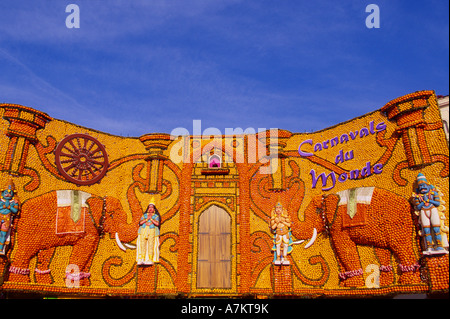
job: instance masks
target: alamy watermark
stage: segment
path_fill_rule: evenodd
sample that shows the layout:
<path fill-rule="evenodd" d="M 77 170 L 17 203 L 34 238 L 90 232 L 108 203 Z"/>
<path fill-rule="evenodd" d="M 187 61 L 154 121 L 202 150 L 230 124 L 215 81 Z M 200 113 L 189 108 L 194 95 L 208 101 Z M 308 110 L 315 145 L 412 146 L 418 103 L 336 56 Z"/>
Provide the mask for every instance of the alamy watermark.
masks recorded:
<path fill-rule="evenodd" d="M 259 163 L 263 164 L 259 170 L 259 174 L 275 174 L 278 168 L 278 129 L 271 128 L 269 131 L 262 127 L 257 130 L 253 128 L 225 128 L 224 135 L 218 128 L 210 127 L 202 130 L 201 120 L 193 120 L 193 126 L 192 135 L 187 128 L 178 127 L 171 131 L 171 136 L 173 140 L 177 140 L 171 149 L 170 156 L 170 160 L 175 163 L 196 163 L 208 161 L 206 157 L 215 154 L 222 159 L 222 163 Z M 226 156 L 221 156 L 223 152 Z"/>
<path fill-rule="evenodd" d="M 71 29 L 74 28 L 80 28 L 80 7 L 76 4 L 68 4 L 65 9 L 65 13 L 70 13 L 66 18 L 65 23 L 67 28 Z M 375 28 L 380 28 L 380 9 L 378 5 L 374 4 L 370 4 L 366 6 L 365 11 L 366 13 L 370 13 L 366 18 L 365 23 L 366 27 L 370 29 Z"/>
<path fill-rule="evenodd" d="M 378 265 L 374 264 L 370 264 L 366 266 L 365 272 L 369 274 L 366 278 L 365 282 L 365 286 L 368 288 L 380 288 L 380 268 Z"/>
<path fill-rule="evenodd" d="M 218 129 L 210 127 L 202 131 L 201 126 L 201 120 L 194 120 L 192 136 L 187 129 L 179 127 L 172 130 L 171 135 L 173 139 L 179 139 L 171 149 L 170 156 L 171 161 L 175 163 L 191 163 L 204 161 L 206 156 L 202 150 L 212 150 L 216 152 L 224 147 L 223 152 L 229 156 L 223 156 L 222 162 L 223 163 L 231 162 L 238 163 L 259 163 L 263 164 L 260 168 L 259 173 L 264 174 L 275 174 L 278 168 L 278 129 L 260 129 L 248 128 L 244 130 L 241 128 L 226 128 L 224 134 Z M 67 4 L 65 11 L 70 14 L 66 18 L 65 23 L 67 28 L 72 29 L 76 29 L 80 28 L 80 9 L 78 5 L 74 4 Z M 366 18 L 365 23 L 367 28 L 380 28 L 380 10 L 377 4 L 370 4 L 366 6 L 365 12 L 370 13 Z M 222 158 L 219 152 L 218 157 Z M 200 156 L 198 151 L 200 147 Z"/>
<path fill-rule="evenodd" d="M 365 11 L 366 13 L 370 13 L 366 18 L 365 23 L 367 28 L 371 29 L 374 28 L 380 28 L 380 10 L 378 5 L 374 4 L 370 4 L 366 6 L 366 10 Z"/>
<path fill-rule="evenodd" d="M 66 268 L 66 273 L 65 284 L 67 288 L 80 288 L 80 271 L 78 266 L 74 264 L 69 264 Z"/>
<path fill-rule="evenodd" d="M 67 4 L 65 11 L 66 13 L 70 13 L 66 18 L 65 23 L 67 28 L 71 29 L 74 28 L 80 28 L 80 9 L 78 5 L 74 4 L 69 4 L 68 6 Z"/>

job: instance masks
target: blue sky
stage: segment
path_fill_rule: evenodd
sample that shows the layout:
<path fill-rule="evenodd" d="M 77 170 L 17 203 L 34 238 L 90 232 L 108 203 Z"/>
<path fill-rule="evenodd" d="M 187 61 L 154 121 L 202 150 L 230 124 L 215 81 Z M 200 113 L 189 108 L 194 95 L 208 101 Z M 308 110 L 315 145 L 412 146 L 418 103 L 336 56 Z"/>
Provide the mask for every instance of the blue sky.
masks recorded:
<path fill-rule="evenodd" d="M 192 120 L 202 120 L 202 130 L 212 126 L 224 132 L 226 128 L 280 128 L 300 133 L 320 130 L 378 109 L 390 100 L 415 91 L 432 89 L 441 95 L 449 95 L 449 0 L 334 1 L 272 0 L 198 0 L 104 1 L 48 0 L 42 1 L 1 0 L 0 5 L 0 102 L 20 104 L 46 112 L 53 117 L 116 135 L 137 136 L 154 132 L 169 133 L 178 126 L 192 131 Z M 80 7 L 80 29 L 67 29 L 65 7 L 72 2 Z M 366 28 L 366 5 L 376 3 L 380 9 L 380 29 Z"/>

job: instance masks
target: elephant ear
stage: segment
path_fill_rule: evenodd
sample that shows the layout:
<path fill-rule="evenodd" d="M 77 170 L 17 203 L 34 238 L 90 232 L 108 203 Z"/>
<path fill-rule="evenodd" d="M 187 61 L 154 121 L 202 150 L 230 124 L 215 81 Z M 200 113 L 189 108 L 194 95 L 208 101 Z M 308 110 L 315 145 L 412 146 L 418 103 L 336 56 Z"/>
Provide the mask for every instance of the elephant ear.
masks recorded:
<path fill-rule="evenodd" d="M 340 200 L 339 196 L 335 194 L 329 194 L 331 195 L 324 196 L 324 201 L 326 213 L 326 216 L 329 222 L 331 222 L 334 220 L 335 214 L 337 210 L 338 204 Z"/>

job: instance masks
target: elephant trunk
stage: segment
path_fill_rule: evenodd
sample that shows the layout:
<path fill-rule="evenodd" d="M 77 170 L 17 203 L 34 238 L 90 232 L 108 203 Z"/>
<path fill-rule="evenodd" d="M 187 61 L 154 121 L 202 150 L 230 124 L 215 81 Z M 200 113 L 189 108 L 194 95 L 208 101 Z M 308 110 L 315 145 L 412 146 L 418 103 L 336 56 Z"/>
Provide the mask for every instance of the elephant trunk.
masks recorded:
<path fill-rule="evenodd" d="M 139 225 L 140 214 L 133 213 L 133 217 L 131 223 L 121 223 L 114 234 L 114 237 L 117 245 L 120 249 L 124 251 L 128 248 L 129 249 L 134 249 L 137 247 L 134 245 L 128 243 L 130 243 L 137 238 Z"/>
<path fill-rule="evenodd" d="M 318 233 L 322 232 L 324 228 L 322 217 L 320 214 L 320 209 L 322 197 L 317 197 L 312 200 L 306 208 L 304 212 L 304 217 L 303 221 L 298 220 L 293 226 L 292 231 L 293 235 L 298 239 L 304 241 L 308 240 L 304 247 L 306 249 L 313 245 L 317 237 Z"/>
<path fill-rule="evenodd" d="M 306 221 L 298 224 L 297 228 L 293 232 L 294 237 L 301 240 L 299 240 L 293 243 L 295 244 L 299 244 L 305 242 L 307 239 L 308 241 L 304 247 L 306 249 L 312 246 L 314 243 L 317 237 L 318 232 L 315 226 L 310 223 Z"/>
<path fill-rule="evenodd" d="M 130 209 L 132 216 L 132 220 L 129 224 L 125 222 L 120 224 L 114 236 L 116 241 L 117 246 L 122 250 L 131 249 L 135 249 L 136 245 L 128 244 L 137 238 L 139 225 L 139 221 L 143 213 L 143 211 L 139 201 L 136 196 L 134 188 L 140 188 L 140 183 L 135 183 L 130 186 L 128 190 L 127 195 L 129 202 Z"/>

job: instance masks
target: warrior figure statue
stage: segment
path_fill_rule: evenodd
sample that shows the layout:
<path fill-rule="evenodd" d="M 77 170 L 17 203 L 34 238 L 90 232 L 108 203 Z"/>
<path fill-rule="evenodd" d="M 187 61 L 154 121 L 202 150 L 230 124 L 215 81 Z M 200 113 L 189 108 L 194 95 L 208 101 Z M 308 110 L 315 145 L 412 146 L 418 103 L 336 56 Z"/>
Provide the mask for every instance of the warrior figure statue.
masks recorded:
<path fill-rule="evenodd" d="M 290 263 L 286 256 L 292 251 L 293 241 L 290 226 L 291 228 L 291 221 L 287 212 L 282 206 L 281 203 L 277 203 L 275 207 L 272 211 L 271 216 L 270 226 L 271 230 L 274 234 L 274 245 L 272 249 L 274 252 L 274 261 L 273 261 L 275 265 L 289 265 Z"/>
<path fill-rule="evenodd" d="M 19 203 L 15 196 L 15 186 L 12 180 L 10 180 L 1 188 L 0 209 L 0 255 L 6 255 L 6 248 L 9 243 L 10 239 L 11 227 L 14 216 L 18 213 L 19 209 Z"/>
<path fill-rule="evenodd" d="M 422 235 L 424 238 L 424 243 L 425 247 L 423 253 L 425 255 L 430 255 L 447 253 L 449 252 L 442 247 L 442 239 L 440 225 L 440 216 L 437 208 L 440 204 L 439 193 L 433 185 L 429 184 L 424 174 L 419 173 L 417 179 L 417 188 L 415 193 L 413 193 L 413 200 L 416 212 L 419 217 L 419 221 L 422 229 Z"/>

